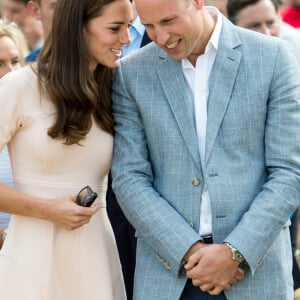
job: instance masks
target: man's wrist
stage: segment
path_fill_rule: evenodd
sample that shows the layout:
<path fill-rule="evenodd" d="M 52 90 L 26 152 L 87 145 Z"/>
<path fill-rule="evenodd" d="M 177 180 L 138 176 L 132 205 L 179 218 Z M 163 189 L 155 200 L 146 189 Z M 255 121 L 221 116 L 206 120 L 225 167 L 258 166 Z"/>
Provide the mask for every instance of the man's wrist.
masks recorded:
<path fill-rule="evenodd" d="M 199 249 L 202 247 L 203 247 L 203 243 L 200 242 L 202 241 L 198 241 L 192 245 L 187 252 L 184 257 L 182 261 L 183 261 L 183 263 L 188 261 L 188 258 Z"/>
<path fill-rule="evenodd" d="M 224 244 L 228 247 L 232 254 L 232 259 L 238 261 L 240 263 L 241 263 L 245 262 L 245 258 L 244 257 L 234 246 L 227 242 L 224 242 Z"/>

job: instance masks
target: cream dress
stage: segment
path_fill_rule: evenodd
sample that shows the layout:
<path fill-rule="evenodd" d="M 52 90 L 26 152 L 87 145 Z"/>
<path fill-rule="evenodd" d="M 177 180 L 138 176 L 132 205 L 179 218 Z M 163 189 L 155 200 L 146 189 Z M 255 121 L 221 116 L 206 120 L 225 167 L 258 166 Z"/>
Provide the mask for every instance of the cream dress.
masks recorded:
<path fill-rule="evenodd" d="M 36 76 L 29 65 L 21 69 L 10 73 L 0 80 L 0 149 L 8 143 L 12 166 L 15 188 L 21 192 L 50 200 L 70 193 L 75 194 L 86 185 L 90 185 L 99 195 L 97 200 L 101 207 L 89 223 L 76 230 L 68 231 L 45 220 L 14 215 L 11 220 L 5 242 L 0 254 L 0 300 L 121 300 L 126 299 L 120 264 L 113 232 L 106 213 L 105 195 L 107 187 L 107 174 L 110 168 L 113 143 L 113 137 L 101 130 L 94 123 L 86 139 L 81 142 L 82 146 L 75 145 L 67 146 L 60 140 L 54 140 L 47 135 L 47 130 L 54 120 L 54 106 L 45 98 L 40 98 Z"/>

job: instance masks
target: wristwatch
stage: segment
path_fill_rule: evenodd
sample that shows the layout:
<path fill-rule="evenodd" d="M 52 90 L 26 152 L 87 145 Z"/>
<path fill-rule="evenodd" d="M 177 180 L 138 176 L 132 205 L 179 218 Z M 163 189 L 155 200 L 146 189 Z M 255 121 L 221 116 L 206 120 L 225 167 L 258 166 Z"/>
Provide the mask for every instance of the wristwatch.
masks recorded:
<path fill-rule="evenodd" d="M 245 260 L 242 254 L 234 247 L 229 243 L 227 242 L 223 243 L 231 250 L 232 254 L 232 259 L 238 261 L 240 263 L 244 262 Z"/>

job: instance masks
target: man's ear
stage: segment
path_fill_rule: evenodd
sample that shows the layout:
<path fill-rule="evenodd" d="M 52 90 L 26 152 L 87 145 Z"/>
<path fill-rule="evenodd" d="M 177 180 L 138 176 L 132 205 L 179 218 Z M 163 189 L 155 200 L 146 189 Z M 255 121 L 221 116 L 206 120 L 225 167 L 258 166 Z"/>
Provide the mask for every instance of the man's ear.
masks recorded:
<path fill-rule="evenodd" d="M 204 5 L 204 0 L 192 0 L 192 2 L 195 6 L 197 9 L 202 9 Z"/>
<path fill-rule="evenodd" d="M 30 0 L 27 5 L 27 9 L 30 15 L 35 18 L 35 19 L 40 21 L 41 19 L 40 12 L 40 8 L 37 2 L 33 0 Z"/>

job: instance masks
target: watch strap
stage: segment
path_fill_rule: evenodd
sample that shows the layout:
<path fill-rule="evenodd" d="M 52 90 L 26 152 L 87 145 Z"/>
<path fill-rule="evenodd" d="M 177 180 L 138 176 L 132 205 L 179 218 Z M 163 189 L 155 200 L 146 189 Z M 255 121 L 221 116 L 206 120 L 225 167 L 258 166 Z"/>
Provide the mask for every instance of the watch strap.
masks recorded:
<path fill-rule="evenodd" d="M 237 261 L 241 263 L 245 261 L 245 258 L 243 256 L 234 246 L 227 242 L 223 243 L 229 248 L 232 253 L 232 259 Z"/>

